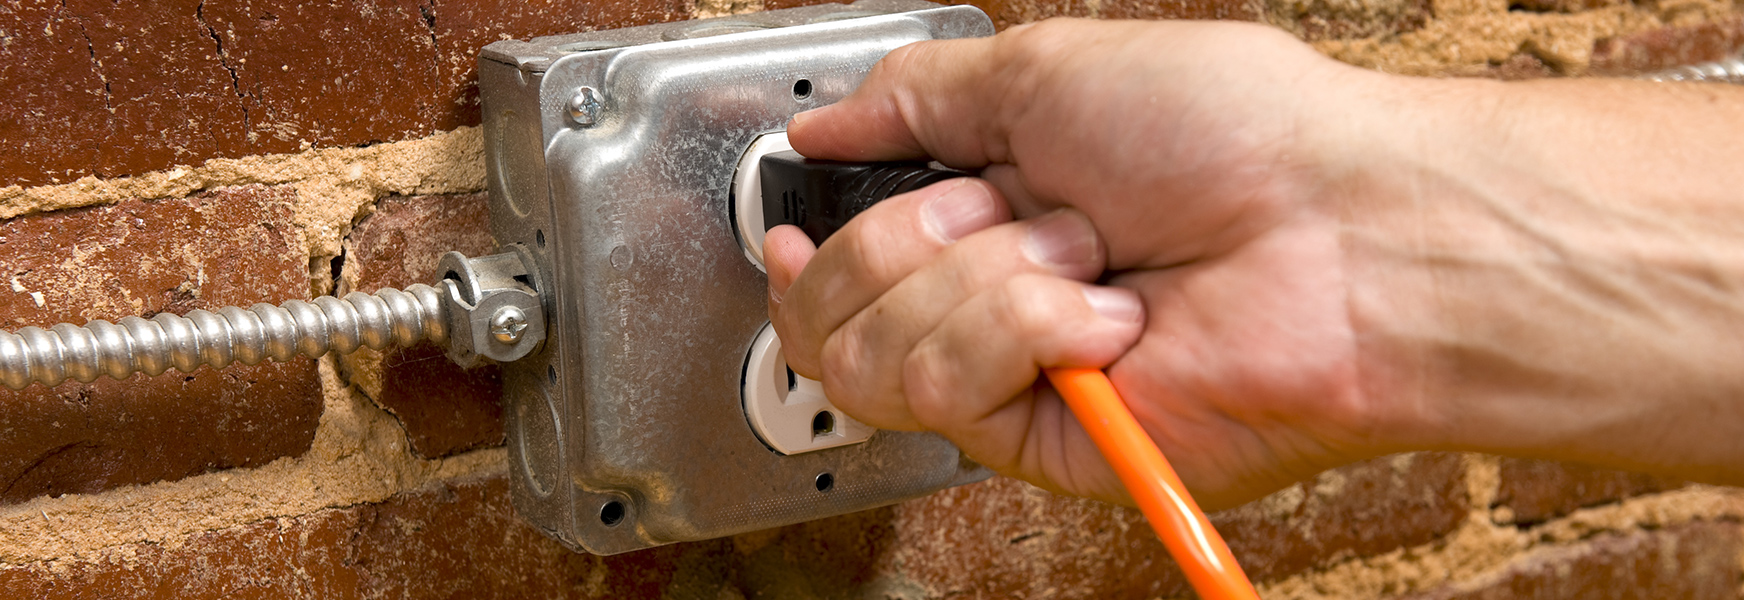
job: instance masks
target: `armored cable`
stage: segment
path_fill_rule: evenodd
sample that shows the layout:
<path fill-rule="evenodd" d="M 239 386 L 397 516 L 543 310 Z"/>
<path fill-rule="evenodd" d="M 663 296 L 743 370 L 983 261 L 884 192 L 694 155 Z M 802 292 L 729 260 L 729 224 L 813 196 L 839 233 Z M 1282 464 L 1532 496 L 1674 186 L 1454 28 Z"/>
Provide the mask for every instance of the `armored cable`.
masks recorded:
<path fill-rule="evenodd" d="M 277 306 L 261 303 L 247 309 L 231 306 L 212 311 L 194 310 L 183 316 L 162 312 L 149 319 L 129 315 L 116 323 L 98 319 L 81 326 L 64 323 L 45 329 L 33 326 L 0 333 L 0 384 L 19 390 L 35 382 L 51 387 L 69 378 L 88 383 L 105 374 L 120 380 L 139 372 L 155 376 L 172 367 L 188 373 L 203 365 L 221 369 L 234 362 L 253 365 L 269 358 L 282 363 L 299 355 L 316 358 L 331 352 L 349 353 L 364 345 L 376 350 L 392 345 L 407 345 L 426 340 L 441 344 L 448 338 L 441 291 L 429 285 L 415 284 L 403 290 L 388 288 L 369 294 L 354 292 L 342 298 L 323 296 L 310 301 L 292 300 Z"/>
<path fill-rule="evenodd" d="M 1708 82 L 1738 84 L 1744 84 L 1744 59 L 1736 58 L 1676 68 L 1657 72 L 1642 76 L 1642 79 L 1665 82 Z"/>

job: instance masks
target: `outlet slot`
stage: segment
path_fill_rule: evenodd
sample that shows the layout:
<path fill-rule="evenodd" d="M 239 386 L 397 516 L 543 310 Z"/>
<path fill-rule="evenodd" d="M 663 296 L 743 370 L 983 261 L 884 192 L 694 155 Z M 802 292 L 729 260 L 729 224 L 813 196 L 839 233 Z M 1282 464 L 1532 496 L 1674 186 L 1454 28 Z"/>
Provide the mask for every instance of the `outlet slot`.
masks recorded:
<path fill-rule="evenodd" d="M 812 434 L 814 438 L 832 435 L 835 429 L 835 422 L 832 411 L 824 410 L 819 412 L 813 417 L 812 424 Z"/>
<path fill-rule="evenodd" d="M 791 455 L 861 443 L 871 438 L 876 430 L 848 416 L 830 403 L 820 382 L 797 375 L 789 368 L 781 351 L 780 341 L 772 326 L 765 325 L 758 334 L 747 357 L 742 388 L 742 401 L 747 419 L 759 439 L 776 452 Z"/>

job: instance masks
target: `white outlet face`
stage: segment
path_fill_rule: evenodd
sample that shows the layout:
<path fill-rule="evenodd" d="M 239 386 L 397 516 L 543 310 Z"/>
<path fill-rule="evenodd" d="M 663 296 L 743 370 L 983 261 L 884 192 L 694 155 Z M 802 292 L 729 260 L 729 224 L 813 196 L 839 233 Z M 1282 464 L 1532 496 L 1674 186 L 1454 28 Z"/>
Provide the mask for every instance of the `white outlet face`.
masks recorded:
<path fill-rule="evenodd" d="M 762 135 L 751 144 L 738 162 L 733 180 L 733 214 L 741 245 L 748 259 L 760 270 L 766 270 L 762 254 L 766 230 L 761 199 L 762 189 L 759 166 L 762 158 L 769 154 L 793 150 L 784 131 Z"/>
<path fill-rule="evenodd" d="M 797 375 L 790 370 L 781 351 L 781 344 L 772 326 L 767 325 L 758 333 L 747 359 L 742 390 L 743 404 L 747 418 L 754 431 L 765 444 L 785 456 L 866 442 L 877 430 L 850 417 L 828 401 L 820 382 Z"/>

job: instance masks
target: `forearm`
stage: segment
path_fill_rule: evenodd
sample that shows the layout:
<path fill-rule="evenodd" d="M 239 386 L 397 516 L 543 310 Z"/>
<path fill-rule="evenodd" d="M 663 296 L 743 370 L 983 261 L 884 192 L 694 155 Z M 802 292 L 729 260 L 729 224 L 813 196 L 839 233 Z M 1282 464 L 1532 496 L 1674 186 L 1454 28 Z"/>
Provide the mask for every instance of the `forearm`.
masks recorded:
<path fill-rule="evenodd" d="M 1427 98 L 1412 104 L 1423 127 L 1396 152 L 1407 163 L 1388 175 L 1368 177 L 1341 209 L 1352 287 L 1351 310 L 1371 392 L 1408 400 L 1399 422 L 1422 428 L 1407 434 L 1447 447 L 1576 460 L 1723 482 L 1744 482 L 1744 167 L 1744 90 L 1725 87 L 1580 81 L 1509 84 L 1463 81 L 1415 81 L 1403 92 Z"/>

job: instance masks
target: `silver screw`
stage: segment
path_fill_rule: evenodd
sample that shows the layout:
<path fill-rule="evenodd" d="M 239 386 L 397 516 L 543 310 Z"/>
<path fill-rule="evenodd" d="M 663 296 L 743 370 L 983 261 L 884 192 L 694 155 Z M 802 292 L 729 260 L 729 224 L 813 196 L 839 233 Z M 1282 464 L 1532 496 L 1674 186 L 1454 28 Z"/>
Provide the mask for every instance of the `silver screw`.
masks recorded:
<path fill-rule="evenodd" d="M 528 327 L 526 316 L 519 308 L 512 306 L 503 306 L 493 313 L 490 323 L 490 333 L 497 342 L 507 345 L 512 345 L 518 342 L 524 332 Z"/>
<path fill-rule="evenodd" d="M 584 86 L 577 89 L 568 104 L 569 114 L 571 121 L 580 126 L 585 127 L 591 126 L 597 122 L 601 108 L 601 104 L 597 92 L 593 88 Z"/>

